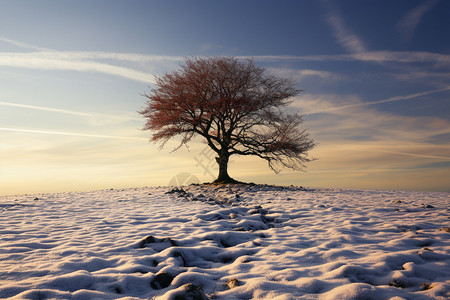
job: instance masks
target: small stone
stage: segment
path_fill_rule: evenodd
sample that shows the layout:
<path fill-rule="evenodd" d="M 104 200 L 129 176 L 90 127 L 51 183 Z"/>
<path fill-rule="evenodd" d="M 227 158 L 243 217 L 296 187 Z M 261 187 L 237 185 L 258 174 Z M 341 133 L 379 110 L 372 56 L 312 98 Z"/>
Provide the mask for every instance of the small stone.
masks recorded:
<path fill-rule="evenodd" d="M 432 288 L 433 288 L 432 284 L 427 282 L 424 282 L 421 287 L 423 291 L 424 290 L 428 290 Z"/>
<path fill-rule="evenodd" d="M 202 289 L 202 288 L 191 283 L 189 283 L 182 286 L 183 288 L 184 286 L 184 291 L 174 297 L 174 300 L 208 300 L 208 298 Z"/>
<path fill-rule="evenodd" d="M 231 219 L 236 219 L 237 216 L 235 215 L 237 214 L 231 213 L 229 215 L 230 220 Z"/>
<path fill-rule="evenodd" d="M 390 282 L 389 281 L 389 286 L 393 286 L 399 288 L 405 288 L 406 286 L 407 285 L 403 282 L 399 280 L 394 280 Z"/>
<path fill-rule="evenodd" d="M 247 231 L 242 227 L 237 227 L 239 228 L 235 228 L 234 231 Z"/>
<path fill-rule="evenodd" d="M 153 236 L 149 235 L 139 242 L 138 247 L 141 248 L 145 248 L 147 244 L 152 243 L 156 242 L 155 241 L 155 238 Z"/>
<path fill-rule="evenodd" d="M 240 286 L 240 285 L 239 281 L 235 278 L 232 278 L 227 281 L 227 285 L 229 289 L 236 288 L 234 287 Z"/>
<path fill-rule="evenodd" d="M 170 238 L 164 238 L 160 239 L 150 235 L 141 240 L 138 244 L 138 248 L 151 248 L 156 251 L 159 252 L 165 249 L 170 247 L 177 246 L 176 242 Z"/>
<path fill-rule="evenodd" d="M 151 283 L 152 288 L 159 290 L 167 287 L 170 285 L 174 278 L 173 276 L 168 273 L 163 272 L 158 274 L 157 274 Z"/>
<path fill-rule="evenodd" d="M 444 232 L 450 233 L 450 227 L 441 227 L 441 229 L 440 230 Z"/>

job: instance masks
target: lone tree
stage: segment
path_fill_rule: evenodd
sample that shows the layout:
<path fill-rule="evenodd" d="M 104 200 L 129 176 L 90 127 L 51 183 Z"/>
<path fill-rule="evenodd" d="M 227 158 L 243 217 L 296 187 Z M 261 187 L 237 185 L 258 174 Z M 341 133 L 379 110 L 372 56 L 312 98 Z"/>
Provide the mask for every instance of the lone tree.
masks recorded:
<path fill-rule="evenodd" d="M 278 173 L 280 166 L 302 171 L 306 162 L 310 161 L 306 154 L 316 145 L 305 130 L 300 130 L 299 126 L 302 122 L 302 117 L 297 114 L 288 114 L 284 108 L 290 103 L 289 98 L 298 95 L 301 91 L 295 88 L 292 80 L 282 78 L 269 74 L 262 68 L 256 67 L 252 60 L 242 61 L 232 57 L 214 57 L 212 58 L 197 58 L 187 59 L 179 71 L 175 71 L 156 78 L 156 87 L 152 89 L 150 94 L 143 94 L 148 100 L 145 108 L 140 112 L 147 120 L 143 130 L 151 130 L 153 134 L 151 140 L 155 142 L 161 141 L 161 149 L 167 141 L 176 136 L 181 136 L 181 142 L 178 148 L 186 144 L 196 136 L 201 136 L 217 154 L 216 160 L 219 166 L 219 174 L 214 183 L 238 183 L 228 175 L 228 164 L 230 155 L 254 155 L 267 161 L 270 168 Z"/>

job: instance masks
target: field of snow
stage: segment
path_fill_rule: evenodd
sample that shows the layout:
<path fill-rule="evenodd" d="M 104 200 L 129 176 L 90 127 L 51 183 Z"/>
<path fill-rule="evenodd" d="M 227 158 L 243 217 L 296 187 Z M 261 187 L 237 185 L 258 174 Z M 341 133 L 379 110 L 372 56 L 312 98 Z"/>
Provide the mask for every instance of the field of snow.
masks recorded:
<path fill-rule="evenodd" d="M 179 190 L 166 187 L 95 191 L 91 192 L 10 196 L 0 197 L 0 298 L 29 299 L 305 299 L 450 299 L 450 193 L 366 191 L 331 189 L 305 189 L 294 187 L 251 186 L 235 185 L 218 187 L 214 186 L 192 185 Z"/>

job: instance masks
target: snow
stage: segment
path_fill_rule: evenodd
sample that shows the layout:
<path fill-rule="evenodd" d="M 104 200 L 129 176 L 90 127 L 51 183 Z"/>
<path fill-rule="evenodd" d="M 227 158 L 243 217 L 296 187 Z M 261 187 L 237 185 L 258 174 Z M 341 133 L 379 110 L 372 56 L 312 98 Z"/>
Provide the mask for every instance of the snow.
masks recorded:
<path fill-rule="evenodd" d="M 241 185 L 217 186 L 192 185 L 181 189 L 162 187 L 96 191 L 90 192 L 8 196 L 0 197 L 0 298 L 29 299 L 308 299 L 450 299 L 450 219 L 450 194 L 431 192 L 370 191 L 333 189 L 309 189 L 260 185 L 248 186 Z"/>

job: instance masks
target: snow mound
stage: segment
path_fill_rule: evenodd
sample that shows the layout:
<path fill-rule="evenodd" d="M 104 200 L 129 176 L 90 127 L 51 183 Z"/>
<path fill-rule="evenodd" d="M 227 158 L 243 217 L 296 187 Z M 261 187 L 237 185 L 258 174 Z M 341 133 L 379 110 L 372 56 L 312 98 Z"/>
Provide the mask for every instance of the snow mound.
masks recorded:
<path fill-rule="evenodd" d="M 427 192 L 363 191 L 332 189 L 311 189 L 257 185 L 232 185 L 218 186 L 192 185 L 184 188 L 144 188 L 73 193 L 8 196 L 0 197 L 0 298 L 26 299 L 285 299 L 450 299 L 450 271 L 449 194 Z"/>

